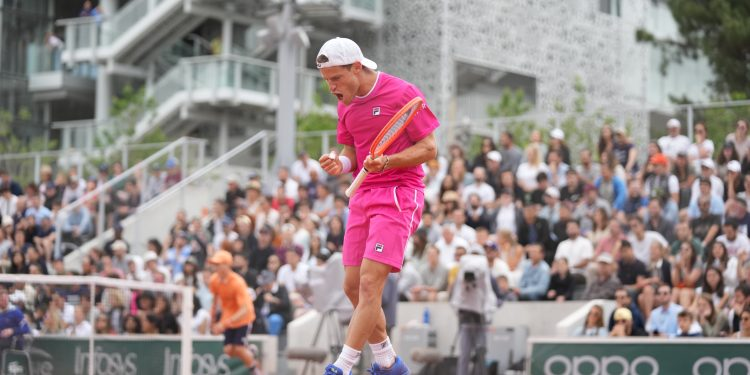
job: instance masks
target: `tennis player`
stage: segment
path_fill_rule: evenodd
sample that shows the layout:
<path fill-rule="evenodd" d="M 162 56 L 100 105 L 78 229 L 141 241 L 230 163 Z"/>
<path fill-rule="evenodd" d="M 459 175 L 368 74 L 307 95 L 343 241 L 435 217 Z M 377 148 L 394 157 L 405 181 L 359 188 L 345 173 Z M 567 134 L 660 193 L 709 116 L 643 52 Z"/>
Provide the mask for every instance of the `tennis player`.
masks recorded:
<path fill-rule="evenodd" d="M 440 124 L 426 105 L 415 117 L 384 155 L 374 159 L 369 156 L 369 149 L 373 141 L 392 116 L 413 98 L 423 96 L 419 89 L 411 83 L 377 70 L 376 63 L 364 57 L 358 45 L 350 39 L 336 38 L 326 42 L 317 54 L 316 63 L 331 92 L 338 98 L 337 142 L 344 147 L 338 155 L 324 155 L 319 159 L 322 167 L 329 174 L 357 173 L 364 166 L 370 173 L 349 201 L 350 212 L 345 233 L 343 249 L 343 263 L 345 267 L 344 291 L 355 308 L 349 328 L 345 345 L 338 359 L 326 368 L 326 374 L 347 375 L 358 361 L 365 343 L 369 343 L 375 359 L 371 371 L 375 374 L 408 374 L 409 370 L 395 352 L 386 333 L 385 317 L 381 305 L 381 296 L 389 273 L 401 271 L 407 239 L 418 227 L 424 200 L 422 163 L 436 158 L 436 144 L 433 132 Z"/>
<path fill-rule="evenodd" d="M 210 313 L 213 322 L 217 309 L 220 304 L 221 312 L 221 319 L 216 323 L 212 325 L 211 330 L 213 334 L 224 334 L 224 352 L 227 356 L 240 359 L 247 368 L 250 374 L 255 374 L 256 362 L 254 354 L 248 349 L 246 338 L 249 327 L 255 319 L 255 313 L 253 303 L 248 291 L 247 285 L 243 278 L 232 270 L 232 254 L 224 250 L 220 250 L 209 259 L 209 263 L 215 266 L 215 270 L 209 281 L 209 288 L 214 297 Z"/>

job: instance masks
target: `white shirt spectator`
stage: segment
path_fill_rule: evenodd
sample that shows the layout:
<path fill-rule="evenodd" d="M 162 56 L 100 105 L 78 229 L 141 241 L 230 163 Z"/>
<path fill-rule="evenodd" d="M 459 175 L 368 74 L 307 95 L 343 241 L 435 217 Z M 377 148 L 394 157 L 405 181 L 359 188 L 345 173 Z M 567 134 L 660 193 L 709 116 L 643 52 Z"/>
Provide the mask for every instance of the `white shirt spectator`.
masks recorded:
<path fill-rule="evenodd" d="M 515 205 L 511 203 L 511 204 L 505 206 L 501 206 L 498 210 L 496 217 L 496 230 L 507 230 L 512 233 L 516 233 L 516 215 L 517 211 Z"/>
<path fill-rule="evenodd" d="M 523 162 L 517 169 L 516 176 L 518 183 L 522 185 L 526 189 L 534 190 L 538 188 L 537 177 L 540 172 L 549 173 L 549 169 L 545 163 L 541 163 L 535 167 L 527 162 Z"/>
<path fill-rule="evenodd" d="M 476 241 L 476 230 L 465 224 L 463 224 L 460 228 L 456 228 L 456 236 L 460 237 L 467 241 L 470 245 L 475 243 Z M 469 250 L 468 247 L 467 250 Z"/>
<path fill-rule="evenodd" d="M 505 276 L 508 278 L 510 278 L 511 271 L 508 265 L 504 260 L 498 258 L 494 259 L 493 263 L 490 268 L 491 275 L 494 279 L 500 276 Z"/>
<path fill-rule="evenodd" d="M 457 235 L 454 236 L 450 243 L 446 242 L 445 238 L 443 236 L 435 245 L 438 249 L 440 253 L 440 261 L 446 268 L 450 268 L 455 263 L 455 252 L 456 248 L 461 247 L 465 248 L 468 252 L 469 248 L 469 242 Z"/>
<path fill-rule="evenodd" d="M 277 276 L 277 281 L 280 285 L 284 285 L 289 292 L 296 292 L 301 287 L 309 283 L 309 265 L 301 261 L 299 262 L 295 270 L 293 270 L 290 264 L 286 264 L 280 267 Z"/>
<path fill-rule="evenodd" d="M 479 197 L 482 205 L 485 205 L 491 203 L 495 200 L 495 193 L 494 189 L 490 185 L 485 182 L 482 182 L 478 184 L 475 182 L 471 184 L 464 187 L 462 194 L 463 201 L 467 204 L 469 203 L 469 198 L 471 194 L 477 194 Z"/>
<path fill-rule="evenodd" d="M 293 178 L 288 178 L 284 184 L 279 180 L 276 181 L 276 187 L 283 186 L 286 197 L 292 199 L 296 202 L 299 200 L 298 190 L 299 184 Z"/>
<path fill-rule="evenodd" d="M 302 185 L 307 185 L 311 180 L 311 171 L 315 171 L 319 177 L 323 177 L 323 171 L 318 161 L 311 159 L 306 157 L 304 161 L 300 159 L 295 160 L 292 164 L 290 170 L 291 177 L 295 179 Z"/>
<path fill-rule="evenodd" d="M 658 143 L 664 154 L 670 159 L 675 159 L 680 152 L 687 152 L 691 144 L 689 138 L 680 134 L 674 137 L 669 135 L 659 138 Z"/>
<path fill-rule="evenodd" d="M 664 247 L 668 246 L 668 242 L 660 233 L 653 231 L 645 231 L 643 239 L 639 239 L 632 233 L 629 234 L 627 238 L 631 244 L 635 254 L 636 258 L 645 264 L 650 264 L 650 252 L 651 244 L 655 241 L 659 242 Z"/>
<path fill-rule="evenodd" d="M 715 239 L 719 242 L 723 243 L 726 247 L 727 253 L 730 257 L 735 257 L 739 255 L 739 253 L 746 252 L 750 252 L 750 239 L 745 235 L 738 231 L 734 240 L 729 240 L 725 233 Z"/>
<path fill-rule="evenodd" d="M 66 334 L 70 336 L 79 337 L 86 337 L 90 336 L 93 332 L 93 327 L 88 321 L 84 320 L 82 322 L 76 325 L 72 325 L 66 328 Z"/>
<path fill-rule="evenodd" d="M 17 202 L 18 198 L 14 195 L 8 193 L 7 196 L 0 196 L 0 217 L 5 216 L 12 216 L 16 213 L 17 207 Z"/>
<path fill-rule="evenodd" d="M 700 154 L 700 150 L 705 150 L 708 154 L 710 159 L 715 149 L 714 142 L 710 139 L 706 139 L 699 143 L 694 143 L 689 146 L 687 153 L 688 157 L 692 160 L 697 160 L 701 159 Z"/>
<path fill-rule="evenodd" d="M 594 253 L 593 244 L 588 238 L 579 235 L 576 239 L 568 239 L 563 241 L 559 244 L 555 255 L 555 259 L 566 258 L 570 267 L 571 273 L 584 274 L 586 267 L 580 268 L 574 267 L 586 259 L 592 260 Z"/>

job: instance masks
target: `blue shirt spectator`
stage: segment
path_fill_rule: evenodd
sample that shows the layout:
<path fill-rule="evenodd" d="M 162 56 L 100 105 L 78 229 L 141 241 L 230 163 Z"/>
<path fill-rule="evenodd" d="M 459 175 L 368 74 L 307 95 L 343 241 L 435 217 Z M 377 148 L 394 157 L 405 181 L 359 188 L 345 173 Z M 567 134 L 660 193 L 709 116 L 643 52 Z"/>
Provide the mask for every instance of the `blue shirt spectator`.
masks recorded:
<path fill-rule="evenodd" d="M 538 300 L 545 297 L 550 281 L 550 273 L 548 264 L 544 261 L 544 254 L 539 244 L 528 245 L 528 250 L 529 260 L 525 261 L 517 293 L 522 300 Z"/>
<path fill-rule="evenodd" d="M 677 334 L 678 328 L 678 315 L 683 309 L 683 307 L 671 302 L 671 288 L 667 285 L 660 285 L 657 292 L 656 301 L 660 306 L 654 309 L 651 313 L 645 327 L 647 332 L 652 335 L 673 336 Z"/>
<path fill-rule="evenodd" d="M 179 232 L 174 241 L 174 245 L 167 250 L 166 261 L 166 265 L 171 268 L 173 275 L 181 274 L 185 261 L 189 258 L 192 253 L 192 248 L 190 244 L 187 240 L 185 232 Z"/>
<path fill-rule="evenodd" d="M 600 197 L 612 202 L 612 206 L 615 210 L 620 211 L 624 210 L 627 194 L 627 190 L 625 184 L 622 179 L 617 176 L 613 175 L 610 168 L 605 167 L 601 169 L 603 175 L 595 180 L 595 185 Z"/>
<path fill-rule="evenodd" d="M 710 206 L 709 211 L 711 215 L 715 215 L 724 216 L 724 203 L 721 198 L 711 193 L 710 198 Z M 698 206 L 698 200 L 696 199 L 691 201 L 688 207 L 688 216 L 691 218 L 696 218 L 701 216 L 699 207 Z"/>
<path fill-rule="evenodd" d="M 0 348 L 7 348 L 11 346 L 13 338 L 17 338 L 16 347 L 23 348 L 22 335 L 30 333 L 30 328 L 25 320 L 23 312 L 9 305 L 8 297 L 8 293 L 6 289 L 0 287 Z"/>
<path fill-rule="evenodd" d="M 66 233 L 77 231 L 77 237 L 89 234 L 93 232 L 92 220 L 88 209 L 79 206 L 70 213 L 63 224 L 62 231 Z"/>

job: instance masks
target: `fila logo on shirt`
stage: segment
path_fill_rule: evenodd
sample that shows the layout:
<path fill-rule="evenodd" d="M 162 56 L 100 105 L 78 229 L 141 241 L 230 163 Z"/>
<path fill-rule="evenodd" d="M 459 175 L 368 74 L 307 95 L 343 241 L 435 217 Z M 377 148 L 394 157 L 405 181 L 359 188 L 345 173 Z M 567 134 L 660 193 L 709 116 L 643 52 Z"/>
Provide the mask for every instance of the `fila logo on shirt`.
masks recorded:
<path fill-rule="evenodd" d="M 384 248 L 384 245 L 381 243 L 376 243 L 375 247 L 375 251 L 378 252 L 382 253 Z"/>
<path fill-rule="evenodd" d="M 381 109 L 378 105 L 378 107 L 373 107 L 372 110 L 372 116 L 379 116 L 381 113 Z"/>

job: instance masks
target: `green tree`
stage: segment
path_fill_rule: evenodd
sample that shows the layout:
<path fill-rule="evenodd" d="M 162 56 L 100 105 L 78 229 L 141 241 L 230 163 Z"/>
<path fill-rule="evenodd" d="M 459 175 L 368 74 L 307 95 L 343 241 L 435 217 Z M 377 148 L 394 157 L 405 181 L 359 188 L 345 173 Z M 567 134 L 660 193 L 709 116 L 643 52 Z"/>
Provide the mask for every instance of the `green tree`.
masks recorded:
<path fill-rule="evenodd" d="M 743 0 L 657 0 L 667 4 L 677 24 L 680 35 L 679 39 L 660 39 L 641 27 L 635 32 L 638 41 L 650 43 L 660 49 L 665 54 L 661 65 L 663 74 L 670 62 L 678 62 L 686 58 L 694 59 L 702 55 L 706 57 L 717 78 L 712 86 L 716 94 L 724 98 L 742 99 L 750 97 L 750 74 L 748 74 L 750 61 L 750 2 Z"/>
<path fill-rule="evenodd" d="M 18 136 L 19 129 L 30 121 L 32 116 L 28 108 L 21 107 L 16 115 L 6 110 L 0 108 L 0 154 L 28 153 L 49 150 L 57 147 L 57 141 L 53 140 L 46 141 L 44 137 L 38 136 L 23 139 Z M 7 170 L 14 178 L 22 183 L 28 183 L 34 181 L 34 159 L 11 159 L 9 160 L 4 160 L 0 163 L 0 167 Z"/>
<path fill-rule="evenodd" d="M 136 124 L 142 120 L 151 121 L 157 104 L 154 99 L 147 96 L 143 87 L 136 90 L 131 85 L 126 85 L 118 96 L 114 97 L 110 111 L 110 119 L 108 123 L 99 127 L 97 134 L 96 143 L 97 147 L 105 149 L 112 147 L 123 137 L 127 139 L 134 135 Z M 169 140 L 161 129 L 157 128 L 145 134 L 139 139 L 139 143 L 161 143 Z M 130 166 L 148 157 L 157 150 L 134 150 L 128 154 L 128 165 Z M 120 153 L 116 153 L 91 161 L 95 165 L 105 161 L 109 163 L 120 160 Z"/>
<path fill-rule="evenodd" d="M 313 97 L 314 106 L 309 112 L 297 115 L 297 132 L 335 131 L 337 126 L 337 118 L 329 113 L 323 110 L 323 104 L 332 104 L 328 97 L 332 97 L 325 86 L 325 82 L 321 82 Z M 322 150 L 322 136 L 311 136 L 307 137 L 298 137 L 296 143 L 297 152 L 305 150 L 311 158 L 315 159 L 324 152 L 328 152 L 328 150 Z M 336 141 L 335 136 L 329 136 L 329 146 L 336 146 Z"/>
<path fill-rule="evenodd" d="M 533 109 L 533 105 L 526 98 L 525 92 L 519 88 L 515 90 L 508 88 L 504 88 L 501 94 L 499 101 L 495 104 L 487 107 L 487 113 L 489 117 L 494 119 L 520 116 L 525 114 Z M 511 133 L 518 144 L 524 146 L 528 139 L 530 134 L 537 126 L 536 122 L 529 120 L 510 120 L 507 122 L 503 122 L 501 128 Z M 477 153 L 480 147 L 481 138 L 476 138 L 472 140 L 471 151 Z M 497 142 L 499 134 L 494 137 Z"/>

